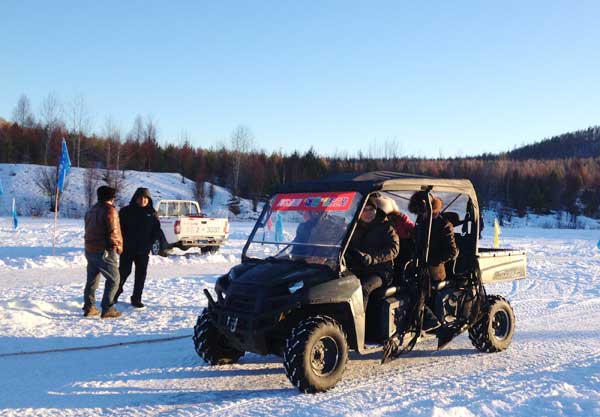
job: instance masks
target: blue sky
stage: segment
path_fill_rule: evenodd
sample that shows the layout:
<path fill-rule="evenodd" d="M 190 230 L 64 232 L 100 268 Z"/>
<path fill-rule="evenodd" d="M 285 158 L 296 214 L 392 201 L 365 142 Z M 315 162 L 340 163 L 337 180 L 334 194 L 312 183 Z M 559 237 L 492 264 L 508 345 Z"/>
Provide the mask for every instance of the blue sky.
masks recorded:
<path fill-rule="evenodd" d="M 176 142 L 182 130 L 186 130 L 195 146 L 209 147 L 226 140 L 237 125 L 244 124 L 254 132 L 256 146 L 265 150 L 304 151 L 312 146 L 321 154 L 367 152 L 376 142 L 397 141 L 403 154 L 426 156 L 457 156 L 502 151 L 549 136 L 600 124 L 600 1 L 419 2 L 285 1 L 166 2 L 162 1 L 3 1 L 0 33 L 0 117 L 9 118 L 21 93 L 28 96 L 36 113 L 44 97 L 53 91 L 64 104 L 83 94 L 93 115 L 94 131 L 101 132 L 108 115 L 127 133 L 136 115 L 151 115 L 158 123 L 161 143 Z"/>

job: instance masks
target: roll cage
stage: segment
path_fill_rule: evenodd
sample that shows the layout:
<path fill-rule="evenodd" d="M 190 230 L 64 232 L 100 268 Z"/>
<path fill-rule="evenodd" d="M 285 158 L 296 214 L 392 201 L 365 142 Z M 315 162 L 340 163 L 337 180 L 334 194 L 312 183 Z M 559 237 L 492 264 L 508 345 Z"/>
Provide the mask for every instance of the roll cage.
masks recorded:
<path fill-rule="evenodd" d="M 474 258 L 478 256 L 478 241 L 480 226 L 479 208 L 475 191 L 471 182 L 465 179 L 445 179 L 385 171 L 376 171 L 360 174 L 340 174 L 317 180 L 296 183 L 280 186 L 272 195 L 284 193 L 333 192 L 352 191 L 360 193 L 361 198 L 346 234 L 341 243 L 341 249 L 334 270 L 341 275 L 346 269 L 344 256 L 357 224 L 360 215 L 369 197 L 380 194 L 393 195 L 404 192 L 411 192 L 424 191 L 429 194 L 446 193 L 455 194 L 455 198 L 445 201 L 442 210 L 442 215 L 448 219 L 447 213 L 454 213 L 449 210 L 458 198 L 464 195 L 467 199 L 466 210 L 462 219 L 458 213 L 458 219 L 454 216 L 454 221 L 450 220 L 454 227 L 461 226 L 459 247 L 462 256 L 466 256 Z M 267 202 L 242 251 L 242 261 L 250 260 L 246 253 L 251 242 L 251 238 L 269 214 L 271 209 Z M 429 242 L 429 237 L 424 248 L 424 262 L 427 258 Z"/>

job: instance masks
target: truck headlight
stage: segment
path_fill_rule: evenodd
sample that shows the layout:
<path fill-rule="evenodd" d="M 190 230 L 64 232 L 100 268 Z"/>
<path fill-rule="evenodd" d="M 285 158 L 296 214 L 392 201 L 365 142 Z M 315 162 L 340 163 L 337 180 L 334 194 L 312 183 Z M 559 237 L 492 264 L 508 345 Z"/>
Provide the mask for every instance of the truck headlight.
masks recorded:
<path fill-rule="evenodd" d="M 293 284 L 288 287 L 290 292 L 290 293 L 294 293 L 303 288 L 303 281 L 299 281 Z"/>

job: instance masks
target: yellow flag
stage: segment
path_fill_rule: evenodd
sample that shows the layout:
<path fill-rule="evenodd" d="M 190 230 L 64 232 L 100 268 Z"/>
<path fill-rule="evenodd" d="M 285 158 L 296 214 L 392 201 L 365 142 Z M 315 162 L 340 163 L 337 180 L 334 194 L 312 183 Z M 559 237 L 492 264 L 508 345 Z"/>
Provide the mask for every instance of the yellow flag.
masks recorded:
<path fill-rule="evenodd" d="M 500 244 L 499 239 L 499 237 L 501 233 L 500 227 L 497 219 L 495 217 L 494 222 L 494 230 L 493 247 L 495 248 L 499 248 Z"/>

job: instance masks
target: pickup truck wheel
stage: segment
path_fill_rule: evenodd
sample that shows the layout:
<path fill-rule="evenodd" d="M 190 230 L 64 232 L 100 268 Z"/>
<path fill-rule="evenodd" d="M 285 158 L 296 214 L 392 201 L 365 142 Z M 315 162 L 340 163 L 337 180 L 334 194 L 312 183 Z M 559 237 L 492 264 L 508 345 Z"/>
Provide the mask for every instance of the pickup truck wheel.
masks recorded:
<path fill-rule="evenodd" d="M 483 310 L 481 319 L 469 328 L 469 337 L 472 343 L 479 351 L 492 353 L 506 350 L 511 343 L 513 337 L 515 325 L 515 317 L 514 312 L 509 302 L 501 296 L 493 295 L 488 295 Z"/>
<path fill-rule="evenodd" d="M 244 354 L 244 352 L 236 349 L 228 344 L 225 336 L 219 333 L 216 327 L 211 323 L 207 309 L 204 309 L 202 313 L 198 318 L 194 330 L 193 340 L 196 352 L 204 361 L 211 365 L 222 365 L 236 363 Z"/>
<path fill-rule="evenodd" d="M 151 252 L 153 255 L 157 255 L 165 257 L 169 255 L 169 251 L 163 250 L 161 248 L 161 243 L 159 239 L 156 239 L 152 244 L 151 248 Z"/>
<path fill-rule="evenodd" d="M 286 374 L 291 383 L 304 393 L 314 393 L 327 391 L 335 386 L 342 378 L 348 358 L 348 346 L 346 336 L 340 324 L 328 316 L 316 316 L 301 321 L 292 331 L 286 341 L 283 354 L 284 366 Z"/>
<path fill-rule="evenodd" d="M 202 254 L 211 253 L 216 253 L 219 249 L 220 248 L 217 244 L 217 246 L 209 246 L 203 247 L 201 248 L 201 252 Z"/>

